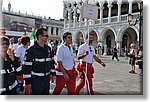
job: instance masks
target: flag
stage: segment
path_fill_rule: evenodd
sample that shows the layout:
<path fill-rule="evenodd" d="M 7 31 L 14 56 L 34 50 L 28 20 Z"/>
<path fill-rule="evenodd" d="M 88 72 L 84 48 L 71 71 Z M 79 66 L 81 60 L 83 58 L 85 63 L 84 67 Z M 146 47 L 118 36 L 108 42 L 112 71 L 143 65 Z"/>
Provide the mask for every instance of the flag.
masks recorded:
<path fill-rule="evenodd" d="M 30 46 L 34 45 L 34 41 L 35 37 L 34 38 L 35 34 L 35 29 L 33 27 L 32 34 L 30 36 L 30 43 L 31 41 Z"/>

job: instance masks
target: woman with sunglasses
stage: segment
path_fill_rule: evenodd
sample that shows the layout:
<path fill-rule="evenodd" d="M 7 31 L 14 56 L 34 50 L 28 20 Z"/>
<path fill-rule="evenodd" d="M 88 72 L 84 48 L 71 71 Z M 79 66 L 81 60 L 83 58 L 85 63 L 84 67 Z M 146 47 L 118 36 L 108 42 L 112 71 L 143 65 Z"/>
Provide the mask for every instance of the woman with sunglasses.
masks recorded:
<path fill-rule="evenodd" d="M 86 37 L 86 42 L 84 44 L 80 45 L 78 52 L 78 60 L 80 60 L 80 63 L 78 64 L 77 69 L 79 72 L 79 78 L 81 78 L 81 79 L 75 91 L 76 91 L 77 96 L 78 95 L 80 91 L 84 86 L 85 84 L 85 79 L 87 84 L 86 85 L 86 86 L 88 94 L 89 94 L 93 95 L 94 93 L 92 86 L 92 80 L 94 72 L 94 69 L 92 65 L 93 63 L 93 59 L 99 63 L 104 67 L 105 67 L 105 64 L 96 56 L 94 47 L 92 45 L 93 40 L 93 36 L 90 32 L 90 34 L 87 34 Z M 86 70 L 86 66 L 87 64 L 87 68 Z"/>
<path fill-rule="evenodd" d="M 14 55 L 14 50 L 10 49 L 9 48 L 9 39 L 7 37 L 3 36 L 1 36 L 0 39 L 0 58 L 1 62 L 2 66 L 1 64 L 0 75 L 0 82 L 1 80 L 0 85 L 1 85 L 0 88 L 0 94 L 5 95 L 16 95 L 17 93 L 16 88 L 17 90 L 18 82 L 16 76 L 17 75 L 21 75 L 22 73 L 21 74 L 22 69 L 20 60 L 16 57 Z"/>

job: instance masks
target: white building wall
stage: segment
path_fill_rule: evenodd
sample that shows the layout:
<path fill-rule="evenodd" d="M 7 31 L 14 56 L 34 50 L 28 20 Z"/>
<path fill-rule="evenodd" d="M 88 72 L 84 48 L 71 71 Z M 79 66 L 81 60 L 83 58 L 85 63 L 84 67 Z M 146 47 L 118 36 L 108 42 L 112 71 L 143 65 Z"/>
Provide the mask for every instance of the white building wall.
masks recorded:
<path fill-rule="evenodd" d="M 70 19 L 65 19 L 64 28 L 64 32 L 70 31 L 73 35 L 73 40 L 74 44 L 78 42 L 76 42 L 76 36 L 77 38 L 78 31 L 82 32 L 85 40 L 85 33 L 86 35 L 88 31 L 88 27 L 87 24 L 89 24 L 89 32 L 94 31 L 97 36 L 98 39 L 96 39 L 98 43 L 100 43 L 104 48 L 106 41 L 105 34 L 107 30 L 111 30 L 113 33 L 115 37 L 114 39 L 115 43 L 111 45 L 116 45 L 119 49 L 121 51 L 122 42 L 122 38 L 124 33 L 127 32 L 129 33 L 128 29 L 136 34 L 132 36 L 132 39 L 134 39 L 134 42 L 137 43 L 139 38 L 139 27 L 138 23 L 134 26 L 129 26 L 127 19 L 128 14 L 121 15 L 121 6 L 124 2 L 121 0 L 111 0 L 113 2 L 110 2 L 110 0 L 97 0 L 99 2 L 100 16 L 101 19 L 96 20 L 98 21 L 89 20 L 85 19 L 84 21 L 81 20 L 81 16 L 79 16 L 79 20 L 78 22 L 74 21 L 73 23 L 68 22 L 72 20 L 68 12 L 68 17 L 65 17 Z M 68 6 L 71 4 L 68 3 L 74 4 L 74 2 L 68 1 L 64 1 L 64 5 L 68 8 L 63 10 L 65 10 L 64 12 L 72 10 L 72 12 L 76 9 L 81 9 L 81 2 L 75 0 L 77 4 L 76 7 L 73 5 L 71 5 L 71 8 L 70 10 Z M 128 0 L 129 8 L 128 13 L 131 13 L 133 16 L 134 22 L 137 17 L 138 17 L 139 13 L 140 12 L 134 13 L 132 13 L 132 4 L 136 1 L 134 0 Z M 115 2 L 118 6 L 118 15 L 116 16 L 111 17 L 112 9 L 112 3 Z M 107 18 L 103 18 L 102 14 L 104 13 L 102 12 L 104 8 L 103 5 L 107 2 L 108 4 L 108 16 Z M 96 4 L 95 2 L 91 0 L 90 3 L 94 5 Z M 141 0 L 140 0 L 136 2 L 141 2 Z M 77 12 L 81 14 L 82 16 L 81 12 Z M 84 1 L 87 2 L 86 0 Z M 128 34 L 131 35 L 133 34 Z M 74 20 L 76 20 L 75 18 Z"/>

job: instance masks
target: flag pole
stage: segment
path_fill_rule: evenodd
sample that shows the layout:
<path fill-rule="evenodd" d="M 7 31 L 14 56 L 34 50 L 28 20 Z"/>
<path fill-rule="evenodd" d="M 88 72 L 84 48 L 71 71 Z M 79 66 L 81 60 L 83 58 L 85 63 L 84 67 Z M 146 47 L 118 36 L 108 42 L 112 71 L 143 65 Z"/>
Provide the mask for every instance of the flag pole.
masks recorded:
<path fill-rule="evenodd" d="M 88 1 L 87 3 L 83 3 L 82 12 L 82 14 L 83 18 L 87 18 L 88 22 L 87 21 L 88 25 L 88 34 L 87 47 L 86 51 L 89 51 L 89 34 L 90 36 L 89 32 L 90 34 L 89 29 L 90 27 L 89 23 L 89 19 L 97 20 L 98 14 L 98 7 L 97 6 L 88 4 Z M 86 68 L 84 73 L 85 75 L 85 83 L 84 87 L 86 87 L 86 84 L 88 89 L 87 91 L 90 93 L 88 94 L 91 94 L 89 86 L 89 82 L 87 76 L 88 67 L 87 69 L 88 65 L 88 63 L 86 60 Z M 84 89 L 84 93 L 85 95 L 85 91 Z"/>
<path fill-rule="evenodd" d="M 87 90 L 89 93 L 90 94 L 91 94 L 90 89 L 89 83 L 87 75 L 88 67 L 87 69 L 88 65 L 88 62 L 86 62 L 86 69 L 84 75 L 85 73 L 85 79 L 84 92 L 85 95 L 86 86 L 87 86 Z M 86 51 L 89 51 L 89 47 L 88 49 L 89 45 L 89 21 L 88 24 L 88 38 L 87 47 Z M 89 20 L 88 18 L 87 21 Z M 88 54 L 89 54 L 89 53 L 88 52 Z M 86 83 L 87 83 L 87 84 L 86 85 Z"/>

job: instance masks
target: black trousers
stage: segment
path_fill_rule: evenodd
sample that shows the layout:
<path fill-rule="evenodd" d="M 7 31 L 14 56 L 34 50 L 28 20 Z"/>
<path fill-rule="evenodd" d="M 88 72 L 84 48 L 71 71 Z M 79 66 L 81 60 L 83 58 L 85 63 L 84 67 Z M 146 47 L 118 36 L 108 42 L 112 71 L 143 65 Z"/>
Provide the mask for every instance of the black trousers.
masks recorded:
<path fill-rule="evenodd" d="M 118 59 L 118 55 L 117 54 L 113 54 L 112 59 L 113 61 L 114 58 Z"/>
<path fill-rule="evenodd" d="M 1 95 L 17 95 L 17 92 L 15 87 L 14 89 L 7 91 L 2 92 Z"/>
<path fill-rule="evenodd" d="M 48 95 L 49 93 L 50 86 L 50 82 L 49 75 L 47 76 L 40 77 L 38 76 L 32 76 L 31 81 L 31 94 L 34 95 Z"/>

